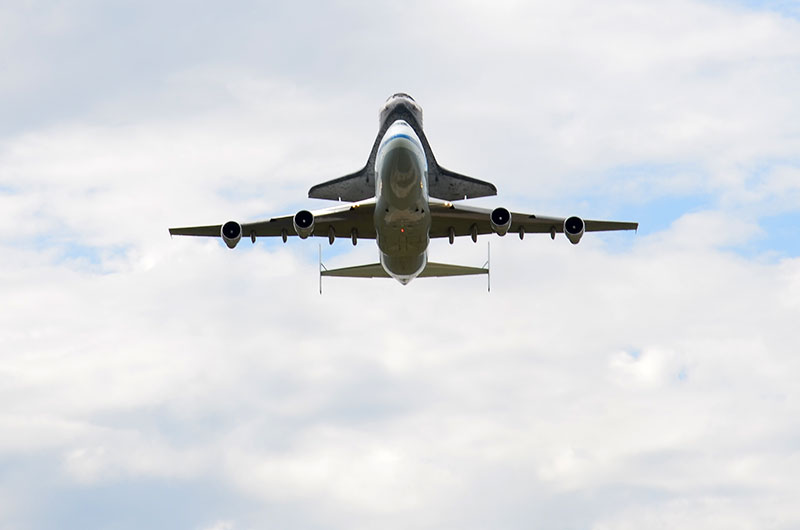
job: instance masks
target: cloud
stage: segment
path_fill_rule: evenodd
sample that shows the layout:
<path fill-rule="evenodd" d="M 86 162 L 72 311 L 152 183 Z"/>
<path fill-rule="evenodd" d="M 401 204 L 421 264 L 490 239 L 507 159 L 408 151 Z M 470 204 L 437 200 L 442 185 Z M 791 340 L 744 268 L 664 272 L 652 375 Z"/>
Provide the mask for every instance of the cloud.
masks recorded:
<path fill-rule="evenodd" d="M 787 493 L 798 488 L 794 331 L 800 308 L 800 263 L 787 240 L 762 251 L 767 216 L 797 213 L 797 78 L 790 66 L 800 51 L 796 20 L 773 12 L 694 2 L 531 5 L 425 4 L 426 15 L 409 23 L 408 8 L 352 4 L 249 4 L 240 9 L 108 8 L 88 3 L 68 12 L 43 4 L 41 30 L 0 32 L 13 74 L 0 85 L 14 107 L 0 142 L 0 431 L 0 490 L 15 501 L 0 508 L 0 527 L 52 528 L 39 507 L 78 527 L 302 528 L 464 528 L 793 527 L 800 516 Z M 579 246 L 535 237 L 492 239 L 492 294 L 475 278 L 397 282 L 330 280 L 318 296 L 315 242 L 246 242 L 230 252 L 218 242 L 166 237 L 169 226 L 256 219 L 304 208 L 307 187 L 361 167 L 374 137 L 377 106 L 396 90 L 410 90 L 425 108 L 426 129 L 440 163 L 499 184 L 501 196 L 483 202 L 545 213 L 629 217 L 632 209 L 642 213 L 640 234 L 587 235 Z M 486 247 L 465 241 L 432 244 L 431 259 L 479 265 Z M 325 250 L 327 263 L 344 265 L 375 260 L 375 246 L 340 241 Z M 36 20 L 23 8 L 3 8 L 2 27 L 32 29 Z M 672 201 L 660 227 L 648 222 L 662 201 Z M 90 499 L 102 493 L 107 512 Z M 81 525 L 76 511 L 95 514 Z"/>
<path fill-rule="evenodd" d="M 84 302 L 43 312 L 37 303 L 15 313 L 16 328 L 32 330 L 43 315 L 49 325 L 4 356 L 3 370 L 12 383 L 7 390 L 18 416 L 11 430 L 21 440 L 11 454 L 23 450 L 26 440 L 47 439 L 49 444 L 26 449 L 59 453 L 65 474 L 82 484 L 165 478 L 219 482 L 257 503 L 316 507 L 302 519 L 306 524 L 369 525 L 368 521 L 456 521 L 477 527 L 501 490 L 507 492 L 506 509 L 526 520 L 549 501 L 572 498 L 582 515 L 597 522 L 637 520 L 685 501 L 688 514 L 712 517 L 704 497 L 729 499 L 750 495 L 768 498 L 794 485 L 791 476 L 778 471 L 766 482 L 759 470 L 791 457 L 793 399 L 791 324 L 796 317 L 796 259 L 768 265 L 732 259 L 724 250 L 675 244 L 655 253 L 645 237 L 633 255 L 607 253 L 599 245 L 574 248 L 566 242 L 503 240 L 496 250 L 495 288 L 489 299 L 475 282 L 416 283 L 406 288 L 383 282 L 330 282 L 322 298 L 315 291 L 313 266 L 302 262 L 300 245 L 275 252 L 262 250 L 236 254 L 221 248 L 187 244 L 147 272 L 128 272 L 45 286 L 44 291 L 69 288 L 63 299 Z M 634 492 L 643 512 L 605 512 L 575 496 L 581 491 L 624 487 Z M 392 290 L 392 315 L 359 310 Z M 37 414 L 73 421 L 51 434 L 42 433 Z M 462 504 L 476 496 L 487 499 L 464 509 Z M 746 521 L 757 522 L 764 512 L 756 510 Z M 472 251 L 470 241 L 451 248 Z M 288 254 L 292 262 L 273 269 Z M 524 508 L 531 495 L 537 509 Z M 208 282 L 219 269 L 227 275 Z M 644 491 L 658 492 L 650 501 Z"/>
<path fill-rule="evenodd" d="M 234 530 L 235 524 L 229 521 L 219 521 L 209 526 L 204 528 L 204 530 Z"/>

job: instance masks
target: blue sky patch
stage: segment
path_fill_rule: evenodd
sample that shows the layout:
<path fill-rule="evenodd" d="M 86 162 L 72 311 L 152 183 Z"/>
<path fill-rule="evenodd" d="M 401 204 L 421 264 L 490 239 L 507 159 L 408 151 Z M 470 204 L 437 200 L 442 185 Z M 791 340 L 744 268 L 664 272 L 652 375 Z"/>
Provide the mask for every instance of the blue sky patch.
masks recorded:
<path fill-rule="evenodd" d="M 145 480 L 126 480 L 120 483 L 105 483 L 94 486 L 74 487 L 53 490 L 44 495 L 39 501 L 48 508 L 31 515 L 36 523 L 33 528 L 113 528 L 121 530 L 138 530 L 144 528 L 204 528 L 215 521 L 232 519 L 244 504 L 240 496 L 234 495 L 218 486 L 215 481 Z"/>
<path fill-rule="evenodd" d="M 800 18 L 800 4 L 795 0 L 731 0 L 726 1 L 718 1 L 713 3 L 723 5 L 737 4 L 749 9 L 756 11 L 769 11 L 777 13 L 781 15 L 793 18 Z"/>
<path fill-rule="evenodd" d="M 115 245 L 101 246 L 82 244 L 68 237 L 51 235 L 37 238 L 28 246 L 39 252 L 51 251 L 54 256 L 53 261 L 57 264 L 65 265 L 72 268 L 87 269 L 95 273 L 103 274 L 113 272 L 108 268 L 109 262 L 125 258 L 131 248 L 129 245 Z"/>
<path fill-rule="evenodd" d="M 763 235 L 750 241 L 742 250 L 746 255 L 761 254 L 772 252 L 778 252 L 777 257 L 795 257 L 800 256 L 800 211 L 798 211 L 760 218 L 759 224 L 763 231 Z"/>

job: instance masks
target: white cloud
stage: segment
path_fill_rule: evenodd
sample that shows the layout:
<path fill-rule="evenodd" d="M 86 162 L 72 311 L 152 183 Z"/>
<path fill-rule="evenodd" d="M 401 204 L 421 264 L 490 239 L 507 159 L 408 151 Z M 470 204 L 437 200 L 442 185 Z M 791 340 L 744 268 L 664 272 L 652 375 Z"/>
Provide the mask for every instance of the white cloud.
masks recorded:
<path fill-rule="evenodd" d="M 236 527 L 234 523 L 229 521 L 218 521 L 209 526 L 204 528 L 203 530 L 234 530 Z"/>
<path fill-rule="evenodd" d="M 33 506 L 90 491 L 168 483 L 169 495 L 214 498 L 181 521 L 194 528 L 469 528 L 590 527 L 785 528 L 796 526 L 800 513 L 787 493 L 798 489 L 795 323 L 800 315 L 800 260 L 734 251 L 764 237 L 763 215 L 797 211 L 797 77 L 789 67 L 800 53 L 797 21 L 766 13 L 689 2 L 533 5 L 507 2 L 489 9 L 481 4 L 424 6 L 427 16 L 408 22 L 408 7 L 338 4 L 317 9 L 350 17 L 345 28 L 287 6 L 255 6 L 247 19 L 231 10 L 190 15 L 185 26 L 170 25 L 174 7 L 155 23 L 136 18 L 115 45 L 93 51 L 94 71 L 116 56 L 154 59 L 98 89 L 72 75 L 84 95 L 51 118 L 18 117 L 41 102 L 48 110 L 62 99 L 23 94 L 16 86 L 66 76 L 49 49 L 19 55 L 11 65 L 19 76 L 0 85 L 20 104 L 0 143 L 0 446 L 1 492 L 14 490 L 16 508 L 0 507 L 0 527 L 46 528 Z M 380 98 L 407 89 L 425 106 L 428 135 L 443 165 L 495 181 L 504 200 L 535 211 L 545 207 L 592 208 L 586 198 L 606 195 L 622 217 L 627 206 L 702 193 L 711 199 L 678 216 L 664 230 L 614 238 L 588 234 L 579 246 L 537 238 L 492 240 L 492 294 L 476 279 L 419 280 L 404 288 L 395 282 L 331 280 L 318 296 L 314 242 L 224 249 L 216 242 L 167 238 L 166 227 L 288 213 L 302 205 L 308 186 L 358 168 L 367 157 Z M 63 42 L 65 51 L 86 49 L 75 36 L 99 19 L 116 26 L 120 20 L 88 4 L 75 13 L 49 16 L 43 42 Z M 437 261 L 483 263 L 485 248 L 463 241 L 431 247 Z M 327 261 L 345 264 L 375 260 L 375 246 L 339 241 Z M 187 32 L 162 41 L 163 56 L 131 44 L 137 34 L 159 33 L 162 24 Z M 187 52 L 208 26 L 205 59 Z M 26 32 L 0 33 L 7 43 L 30 44 Z M 176 526 L 153 509 L 149 527 Z"/>
<path fill-rule="evenodd" d="M 4 354 L 3 365 L 15 414 L 16 453 L 28 440 L 47 439 L 47 445 L 32 444 L 27 451 L 56 450 L 63 455 L 64 470 L 82 483 L 128 480 L 138 477 L 212 478 L 259 502 L 318 506 L 310 519 L 345 526 L 356 521 L 460 520 L 454 507 L 473 495 L 493 495 L 486 484 L 505 483 L 517 513 L 526 494 L 573 495 L 578 491 L 624 484 L 690 499 L 686 513 L 711 517 L 707 505 L 696 501 L 727 487 L 755 490 L 765 499 L 797 484 L 778 467 L 765 482 L 762 469 L 790 457 L 795 363 L 790 339 L 798 305 L 790 293 L 799 270 L 795 259 L 775 265 L 745 262 L 715 249 L 661 245 L 661 251 L 640 237 L 641 253 L 612 255 L 593 245 L 573 247 L 567 243 L 503 241 L 496 250 L 495 289 L 489 298 L 477 282 L 417 282 L 406 288 L 383 282 L 329 282 L 323 298 L 315 293 L 313 265 L 296 262 L 278 265 L 297 251 L 232 253 L 217 246 L 179 243 L 149 272 L 123 272 L 105 278 L 90 276 L 65 284 L 56 279 L 41 288 L 81 304 L 21 307 L 3 327 L 34 330 Z M 392 293 L 392 314 L 359 310 Z M 70 422 L 50 433 L 42 432 L 42 413 Z M 656 514 L 677 500 L 645 504 Z M 493 306 L 511 312 L 490 319 Z M 782 515 L 790 520 L 798 515 L 788 506 Z M 462 253 L 468 242 L 452 248 Z"/>

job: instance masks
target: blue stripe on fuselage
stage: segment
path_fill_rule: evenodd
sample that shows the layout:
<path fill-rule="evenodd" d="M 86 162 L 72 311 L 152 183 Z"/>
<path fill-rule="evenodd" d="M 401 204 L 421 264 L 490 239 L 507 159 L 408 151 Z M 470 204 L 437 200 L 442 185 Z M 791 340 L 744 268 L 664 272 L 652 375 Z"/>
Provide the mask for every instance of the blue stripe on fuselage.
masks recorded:
<path fill-rule="evenodd" d="M 409 140 L 416 144 L 416 139 L 415 139 L 409 135 L 404 133 L 396 133 L 391 137 L 383 141 L 388 142 L 396 138 L 404 138 Z"/>
<path fill-rule="evenodd" d="M 409 141 L 416 146 L 421 148 L 421 145 L 417 139 L 410 135 L 405 133 L 396 133 L 391 136 L 392 137 L 384 138 L 381 144 L 381 149 L 390 142 L 396 139 L 405 139 Z"/>

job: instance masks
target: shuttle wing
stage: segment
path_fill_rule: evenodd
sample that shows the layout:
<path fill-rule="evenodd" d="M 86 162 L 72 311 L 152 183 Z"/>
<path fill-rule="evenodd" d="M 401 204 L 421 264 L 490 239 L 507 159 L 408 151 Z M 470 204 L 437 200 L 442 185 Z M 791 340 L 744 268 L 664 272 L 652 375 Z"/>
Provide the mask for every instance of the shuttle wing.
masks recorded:
<path fill-rule="evenodd" d="M 309 190 L 308 194 L 309 198 L 313 198 L 334 200 L 352 202 L 360 201 L 374 197 L 375 193 L 375 183 L 366 166 L 360 170 L 351 174 L 315 185 Z"/>
<path fill-rule="evenodd" d="M 489 196 L 493 196 L 497 194 L 497 188 L 491 183 L 453 172 L 438 165 L 436 172 L 432 172 L 429 176 L 429 195 L 436 198 L 450 201 Z"/>
<path fill-rule="evenodd" d="M 491 183 L 451 171 L 438 165 L 435 171 L 430 172 L 428 185 L 430 196 L 439 199 L 451 201 L 497 195 L 497 188 Z M 308 192 L 309 198 L 325 199 L 352 202 L 360 201 L 374 197 L 375 193 L 375 184 L 374 179 L 366 167 L 351 174 L 315 185 Z"/>
<path fill-rule="evenodd" d="M 430 238 L 440 238 L 449 236 L 451 226 L 456 236 L 463 236 L 475 234 L 488 234 L 493 232 L 491 227 L 490 220 L 491 209 L 456 204 L 440 201 L 431 201 L 431 208 L 432 224 L 430 232 Z M 525 233 L 562 233 L 564 229 L 564 223 L 566 218 L 543 216 L 532 214 L 512 212 L 509 233 L 519 233 L 521 228 Z M 633 230 L 638 229 L 638 223 L 627 222 L 592 220 L 584 220 L 586 232 Z"/>

